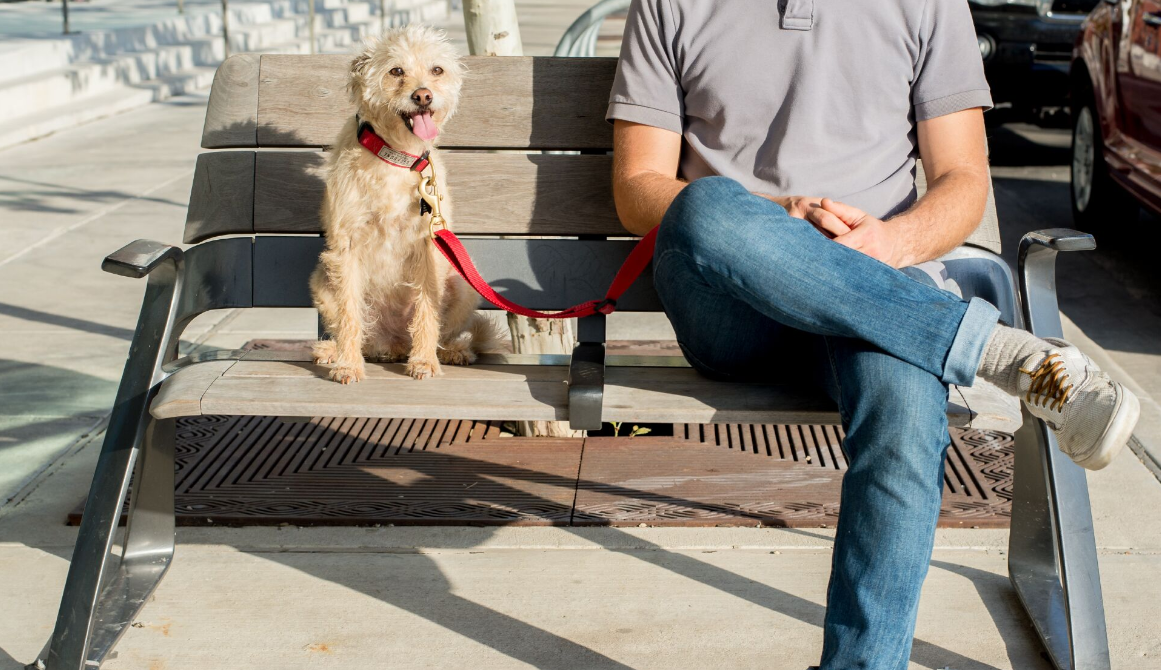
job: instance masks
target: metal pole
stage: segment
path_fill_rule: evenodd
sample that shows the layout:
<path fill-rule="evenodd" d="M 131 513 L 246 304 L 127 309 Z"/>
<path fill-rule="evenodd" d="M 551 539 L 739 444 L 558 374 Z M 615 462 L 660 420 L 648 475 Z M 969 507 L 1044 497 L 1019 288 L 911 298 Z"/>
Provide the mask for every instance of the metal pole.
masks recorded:
<path fill-rule="evenodd" d="M 68 35 L 70 32 L 69 20 L 68 5 L 68 0 L 62 0 L 63 28 L 63 34 Z"/>
<path fill-rule="evenodd" d="M 309 4 L 309 29 L 310 47 L 309 54 L 316 54 L 315 27 L 316 10 L 315 7 L 315 0 L 308 0 Z"/>
<path fill-rule="evenodd" d="M 230 55 L 230 49 L 228 25 L 228 0 L 221 0 L 222 8 L 222 33 L 224 44 L 224 54 L 227 59 Z"/>
<path fill-rule="evenodd" d="M 386 33 L 386 14 L 385 12 L 386 0 L 380 0 L 379 4 L 380 18 L 381 33 Z"/>
<path fill-rule="evenodd" d="M 177 5 L 178 13 L 180 14 L 184 14 L 184 0 L 177 0 Z"/>

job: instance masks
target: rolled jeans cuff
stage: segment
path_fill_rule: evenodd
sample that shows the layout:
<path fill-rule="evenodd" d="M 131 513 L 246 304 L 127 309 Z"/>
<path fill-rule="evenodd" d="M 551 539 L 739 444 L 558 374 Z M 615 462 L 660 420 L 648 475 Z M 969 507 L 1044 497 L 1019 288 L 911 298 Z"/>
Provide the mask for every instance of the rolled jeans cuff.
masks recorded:
<path fill-rule="evenodd" d="M 989 303 L 979 298 L 972 298 L 961 322 L 946 359 L 942 379 L 944 383 L 963 386 L 971 386 L 974 381 L 986 344 L 998 321 L 1000 314 L 999 310 Z"/>

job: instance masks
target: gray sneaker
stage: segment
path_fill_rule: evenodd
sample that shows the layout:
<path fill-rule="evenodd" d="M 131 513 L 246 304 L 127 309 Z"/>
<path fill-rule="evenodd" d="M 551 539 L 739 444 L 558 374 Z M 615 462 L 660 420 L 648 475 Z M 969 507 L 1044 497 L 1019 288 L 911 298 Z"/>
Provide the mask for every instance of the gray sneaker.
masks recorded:
<path fill-rule="evenodd" d="M 1045 339 L 1056 347 L 1027 358 L 1022 362 L 1018 383 L 1020 396 L 1032 415 L 1043 420 L 1055 432 L 1060 449 L 1079 465 L 1087 469 L 1098 470 L 1107 466 L 1129 439 L 1139 417 L 1139 402 L 1134 394 L 1099 369 L 1092 360 L 1073 345 L 1058 339 Z"/>

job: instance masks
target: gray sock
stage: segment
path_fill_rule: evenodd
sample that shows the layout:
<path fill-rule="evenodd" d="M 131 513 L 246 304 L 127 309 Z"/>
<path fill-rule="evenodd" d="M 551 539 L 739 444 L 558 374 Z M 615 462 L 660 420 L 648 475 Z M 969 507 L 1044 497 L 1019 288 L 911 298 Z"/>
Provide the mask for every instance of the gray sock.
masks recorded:
<path fill-rule="evenodd" d="M 1016 395 L 1018 391 L 1019 368 L 1028 357 L 1052 349 L 1053 345 L 1024 330 L 1001 325 L 997 325 L 985 346 L 977 372 L 977 376 L 997 386 L 1009 394 Z"/>

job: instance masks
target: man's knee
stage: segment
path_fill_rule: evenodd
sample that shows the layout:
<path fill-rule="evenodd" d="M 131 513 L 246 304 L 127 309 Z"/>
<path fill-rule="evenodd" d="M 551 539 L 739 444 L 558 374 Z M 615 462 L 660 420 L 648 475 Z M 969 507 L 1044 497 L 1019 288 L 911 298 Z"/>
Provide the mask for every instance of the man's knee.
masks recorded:
<path fill-rule="evenodd" d="M 770 222 L 758 223 L 757 217 L 775 218 L 787 217 L 784 209 L 772 202 L 753 195 L 738 181 L 726 177 L 712 176 L 695 180 L 686 186 L 673 201 L 663 218 L 657 240 L 658 255 L 668 250 L 681 250 L 692 256 L 712 255 L 717 250 L 733 255 L 737 254 L 739 242 L 744 242 L 755 226 L 767 228 Z"/>
<path fill-rule="evenodd" d="M 729 217 L 725 216 L 730 201 L 750 195 L 741 184 L 729 178 L 716 176 L 695 180 L 682 189 L 667 210 L 662 220 L 658 243 L 662 248 L 705 248 L 704 242 L 722 234 L 730 224 Z"/>

